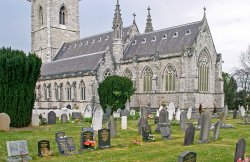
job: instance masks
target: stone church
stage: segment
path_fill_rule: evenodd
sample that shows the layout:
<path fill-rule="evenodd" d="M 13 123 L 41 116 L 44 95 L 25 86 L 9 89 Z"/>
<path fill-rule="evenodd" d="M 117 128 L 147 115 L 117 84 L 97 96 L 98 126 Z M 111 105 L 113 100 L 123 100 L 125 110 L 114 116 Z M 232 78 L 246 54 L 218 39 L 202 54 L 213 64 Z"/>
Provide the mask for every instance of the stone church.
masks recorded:
<path fill-rule="evenodd" d="M 157 108 L 163 100 L 167 103 L 173 102 L 180 109 L 198 108 L 201 103 L 206 108 L 212 108 L 215 106 L 218 108 L 224 107 L 224 98 L 222 72 L 222 56 L 216 50 L 206 17 L 205 8 L 203 18 L 198 21 L 157 30 L 153 30 L 150 8 L 148 8 L 145 31 L 139 32 L 135 19 L 135 14 L 131 25 L 126 26 L 123 24 L 120 6 L 118 0 L 115 9 L 113 20 L 113 28 L 109 31 L 105 32 L 80 39 L 79 10 L 79 0 L 62 0 L 58 1 L 50 0 L 31 0 L 32 12 L 31 20 L 32 22 L 32 51 L 42 59 L 43 64 L 41 70 L 41 75 L 36 87 L 36 104 L 41 108 L 59 108 L 68 107 L 84 109 L 88 106 L 94 107 L 99 102 L 97 90 L 99 83 L 104 80 L 107 76 L 114 75 L 126 76 L 132 80 L 136 89 L 135 93 L 131 98 L 130 107 L 148 106 L 152 108 Z"/>

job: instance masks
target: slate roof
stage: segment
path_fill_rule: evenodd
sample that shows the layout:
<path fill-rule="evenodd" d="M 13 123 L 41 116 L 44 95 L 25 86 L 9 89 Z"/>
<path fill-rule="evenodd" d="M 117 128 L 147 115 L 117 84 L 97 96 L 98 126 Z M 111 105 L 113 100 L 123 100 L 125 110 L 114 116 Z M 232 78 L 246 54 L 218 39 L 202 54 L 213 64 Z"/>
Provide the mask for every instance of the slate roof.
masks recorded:
<path fill-rule="evenodd" d="M 191 47 L 196 37 L 199 32 L 202 21 L 198 21 L 198 22 L 191 23 L 179 26 L 164 29 L 147 33 L 142 34 L 134 37 L 130 44 L 126 50 L 124 56 L 124 60 L 133 58 L 135 56 L 140 57 L 149 56 L 154 54 L 159 51 L 159 54 L 165 54 L 172 53 L 180 51 L 184 48 L 186 48 Z M 173 35 L 178 34 L 175 36 Z M 152 40 L 155 39 L 154 41 Z"/>
<path fill-rule="evenodd" d="M 75 57 L 53 61 L 52 62 L 43 64 L 41 68 L 41 76 L 50 76 L 66 74 L 81 72 L 86 72 L 91 71 L 96 69 L 99 62 L 102 58 L 105 53 L 105 51 L 102 51 L 102 52 L 91 54 L 87 55 L 87 54 Z"/>

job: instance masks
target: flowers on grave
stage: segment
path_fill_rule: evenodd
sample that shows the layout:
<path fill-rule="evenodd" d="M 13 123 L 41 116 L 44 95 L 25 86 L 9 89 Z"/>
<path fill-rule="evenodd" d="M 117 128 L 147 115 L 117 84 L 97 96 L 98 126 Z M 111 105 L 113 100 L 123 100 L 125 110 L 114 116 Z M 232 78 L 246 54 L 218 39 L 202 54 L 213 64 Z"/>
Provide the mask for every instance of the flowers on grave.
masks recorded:
<path fill-rule="evenodd" d="M 142 147 L 142 141 L 139 140 L 135 138 L 132 140 L 132 143 L 135 145 L 141 145 Z"/>
<path fill-rule="evenodd" d="M 250 158 L 246 157 L 242 160 L 240 157 L 237 161 L 238 162 L 250 162 Z"/>
<path fill-rule="evenodd" d="M 88 140 L 87 139 L 84 143 L 84 146 L 88 148 L 94 148 L 96 146 L 96 142 L 93 140 L 94 141 Z"/>

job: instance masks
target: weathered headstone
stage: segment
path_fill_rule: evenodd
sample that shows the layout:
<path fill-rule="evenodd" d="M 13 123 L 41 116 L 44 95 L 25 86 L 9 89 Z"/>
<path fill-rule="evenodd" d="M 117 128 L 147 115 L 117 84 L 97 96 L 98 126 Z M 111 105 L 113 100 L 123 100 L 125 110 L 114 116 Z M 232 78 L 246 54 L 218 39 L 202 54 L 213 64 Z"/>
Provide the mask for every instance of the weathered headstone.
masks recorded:
<path fill-rule="evenodd" d="M 62 114 L 61 117 L 61 123 L 63 124 L 68 122 L 68 119 L 67 114 Z"/>
<path fill-rule="evenodd" d="M 48 124 L 56 124 L 56 113 L 54 111 L 50 111 L 48 114 Z"/>
<path fill-rule="evenodd" d="M 211 116 L 210 112 L 206 111 L 203 114 L 202 112 L 201 119 L 201 126 L 199 140 L 200 143 L 208 143 L 209 141 L 210 126 L 211 124 Z"/>
<path fill-rule="evenodd" d="M 122 116 L 121 129 L 127 129 L 127 116 Z"/>
<path fill-rule="evenodd" d="M 42 140 L 38 142 L 38 156 L 42 156 L 40 157 L 46 156 L 50 156 L 51 155 L 50 146 L 50 142 L 46 140 Z"/>
<path fill-rule="evenodd" d="M 219 138 L 220 130 L 220 128 L 222 123 L 219 119 L 218 123 L 217 121 L 214 126 L 213 139 L 216 140 Z"/>
<path fill-rule="evenodd" d="M 101 148 L 109 148 L 111 146 L 110 139 L 110 130 L 108 129 L 99 129 L 98 132 L 98 147 Z"/>
<path fill-rule="evenodd" d="M 151 134 L 151 129 L 149 125 L 144 125 L 142 128 L 142 135 L 143 141 L 147 142 L 155 139 L 153 137 Z"/>
<path fill-rule="evenodd" d="M 148 125 L 148 123 L 147 118 L 140 118 L 138 122 L 138 133 L 141 134 L 142 134 L 142 130 L 143 126 Z"/>
<path fill-rule="evenodd" d="M 39 126 L 40 122 L 40 120 L 38 114 L 32 114 L 32 121 L 31 125 L 34 126 Z"/>
<path fill-rule="evenodd" d="M 120 118 L 120 112 L 113 112 L 114 119 L 115 118 Z"/>
<path fill-rule="evenodd" d="M 195 128 L 192 124 L 190 125 L 189 125 L 185 131 L 184 144 L 184 146 L 192 145 L 194 141 L 195 132 Z"/>
<path fill-rule="evenodd" d="M 226 104 L 224 108 L 224 112 L 225 118 L 228 114 L 228 106 Z"/>
<path fill-rule="evenodd" d="M 176 117 L 175 119 L 178 121 L 180 121 L 181 112 L 179 108 L 177 108 Z"/>
<path fill-rule="evenodd" d="M 188 110 L 187 115 L 187 119 L 190 120 L 192 116 L 192 107 L 189 107 Z"/>
<path fill-rule="evenodd" d="M 233 112 L 233 119 L 236 119 L 237 117 L 237 112 L 236 108 Z"/>
<path fill-rule="evenodd" d="M 131 110 L 130 112 L 130 116 L 134 117 L 136 113 L 136 111 L 135 110 Z"/>
<path fill-rule="evenodd" d="M 160 128 L 163 127 L 170 126 L 168 119 L 168 113 L 166 109 L 164 108 L 162 109 L 161 110 L 159 114 L 159 122 L 157 124 L 157 129 L 156 127 L 155 132 L 160 133 Z"/>
<path fill-rule="evenodd" d="M 112 111 L 113 110 L 109 107 L 107 107 L 105 111 L 106 111 L 105 114 L 107 119 L 109 119 L 111 115 Z"/>
<path fill-rule="evenodd" d="M 79 120 L 83 118 L 81 113 L 79 112 L 72 112 L 72 120 L 79 119 Z"/>
<path fill-rule="evenodd" d="M 58 140 L 56 139 L 61 138 L 65 137 L 65 132 L 56 132 L 55 135 L 55 140 Z"/>
<path fill-rule="evenodd" d="M 180 115 L 180 128 L 184 131 L 186 127 L 186 123 L 187 113 L 186 111 L 182 111 Z"/>
<path fill-rule="evenodd" d="M 140 117 L 143 118 L 141 117 L 146 118 L 147 118 L 147 111 L 146 107 L 141 107 L 140 110 Z"/>
<path fill-rule="evenodd" d="M 21 158 L 21 161 L 29 161 L 33 159 L 29 156 L 27 155 L 29 154 L 27 142 L 26 140 L 20 140 L 18 141 L 8 141 L 6 142 L 8 154 L 8 158 L 6 160 L 7 162 L 20 161 Z"/>
<path fill-rule="evenodd" d="M 80 148 L 82 150 L 89 149 L 93 149 L 95 145 L 95 141 L 93 141 L 94 132 L 93 129 L 86 129 L 81 133 Z"/>
<path fill-rule="evenodd" d="M 122 110 L 121 112 L 121 116 L 125 116 L 129 117 L 130 112 L 127 110 Z"/>
<path fill-rule="evenodd" d="M 241 117 L 244 117 L 246 113 L 245 109 L 242 105 L 240 108 L 240 113 Z"/>
<path fill-rule="evenodd" d="M 86 118 L 91 118 L 92 116 L 92 107 L 89 105 L 87 105 L 83 113 L 83 117 Z"/>
<path fill-rule="evenodd" d="M 169 107 L 168 105 L 168 110 L 167 110 L 169 114 L 169 120 L 172 120 L 175 113 L 175 107 L 173 102 L 170 102 Z"/>
<path fill-rule="evenodd" d="M 10 129 L 10 123 L 11 121 L 9 115 L 8 115 L 5 113 L 1 113 L 0 116 L 0 131 L 9 131 Z"/>
<path fill-rule="evenodd" d="M 78 152 L 76 150 L 76 146 L 75 148 L 74 142 L 72 137 L 60 137 L 62 138 L 57 138 L 56 142 L 57 142 L 59 153 L 63 155 L 68 155 L 77 154 Z"/>
<path fill-rule="evenodd" d="M 170 127 L 160 127 L 161 136 L 164 140 L 168 140 L 171 139 L 171 132 Z"/>
<path fill-rule="evenodd" d="M 107 124 L 110 131 L 110 137 L 112 138 L 116 136 L 117 134 L 117 125 L 113 116 L 111 115 L 108 121 L 108 124 Z"/>
<path fill-rule="evenodd" d="M 187 152 L 184 152 L 178 156 L 178 160 L 176 161 L 181 162 L 196 162 L 197 153 L 189 151 L 185 151 Z"/>
<path fill-rule="evenodd" d="M 101 107 L 99 105 L 97 106 L 96 107 L 93 115 L 92 126 L 95 132 L 96 131 L 97 131 L 102 128 L 103 111 Z"/>
<path fill-rule="evenodd" d="M 246 142 L 244 138 L 240 138 L 236 144 L 235 154 L 234 161 L 234 162 L 238 162 L 237 161 L 240 157 L 242 161 L 243 159 L 244 161 L 244 156 L 246 148 Z"/>

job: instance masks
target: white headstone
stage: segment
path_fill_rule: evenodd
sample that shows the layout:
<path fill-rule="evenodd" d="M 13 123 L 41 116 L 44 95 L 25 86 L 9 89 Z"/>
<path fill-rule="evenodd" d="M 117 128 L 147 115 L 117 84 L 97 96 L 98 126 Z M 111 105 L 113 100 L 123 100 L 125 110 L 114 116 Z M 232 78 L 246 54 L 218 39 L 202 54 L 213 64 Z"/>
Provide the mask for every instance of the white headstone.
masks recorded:
<path fill-rule="evenodd" d="M 39 126 L 40 122 L 40 120 L 38 114 L 32 114 L 32 121 L 31 125 L 34 126 Z"/>
<path fill-rule="evenodd" d="M 180 121 L 180 118 L 181 112 L 179 108 L 177 108 L 176 116 L 176 120 L 179 121 Z"/>
<path fill-rule="evenodd" d="M 114 119 L 115 118 L 120 118 L 120 112 L 113 112 Z"/>
<path fill-rule="evenodd" d="M 167 110 L 169 113 L 169 120 L 172 120 L 173 118 L 174 113 L 175 115 L 175 107 L 173 102 L 171 102 L 168 107 L 168 110 Z"/>
<path fill-rule="evenodd" d="M 187 115 L 187 119 L 190 120 L 192 116 L 192 107 L 189 107 L 188 110 Z"/>
<path fill-rule="evenodd" d="M 84 111 L 83 116 L 85 118 L 91 118 L 92 116 L 92 109 L 90 105 L 87 105 L 87 106 Z"/>
<path fill-rule="evenodd" d="M 121 128 L 123 129 L 127 129 L 127 116 L 122 116 L 122 124 Z"/>
<path fill-rule="evenodd" d="M 5 113 L 0 113 L 0 131 L 9 131 L 10 127 L 10 123 L 11 121 L 9 115 Z"/>
<path fill-rule="evenodd" d="M 224 110 L 224 115 L 227 116 L 228 114 L 228 107 L 229 106 L 225 105 Z"/>
<path fill-rule="evenodd" d="M 245 110 L 243 106 L 241 106 L 240 109 L 240 113 L 243 118 L 245 115 Z"/>
<path fill-rule="evenodd" d="M 94 131 L 99 131 L 97 130 L 102 129 L 102 124 L 103 114 L 103 110 L 100 105 L 99 105 L 95 107 L 93 116 L 92 127 Z"/>
<path fill-rule="evenodd" d="M 135 110 L 131 110 L 130 112 L 130 116 L 135 116 Z"/>

